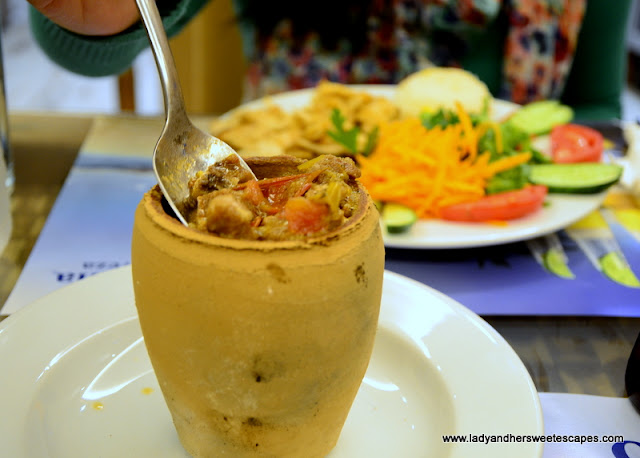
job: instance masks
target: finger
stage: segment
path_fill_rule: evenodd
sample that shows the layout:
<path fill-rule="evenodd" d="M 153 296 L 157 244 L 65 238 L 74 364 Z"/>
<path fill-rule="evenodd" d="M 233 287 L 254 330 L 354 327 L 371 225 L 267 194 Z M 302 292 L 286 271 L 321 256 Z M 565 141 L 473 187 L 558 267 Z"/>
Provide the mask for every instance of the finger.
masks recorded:
<path fill-rule="evenodd" d="M 110 35 L 118 33 L 126 29 L 139 20 L 139 13 L 134 0 L 28 0 L 35 8 L 52 21 L 73 32 L 85 35 Z"/>

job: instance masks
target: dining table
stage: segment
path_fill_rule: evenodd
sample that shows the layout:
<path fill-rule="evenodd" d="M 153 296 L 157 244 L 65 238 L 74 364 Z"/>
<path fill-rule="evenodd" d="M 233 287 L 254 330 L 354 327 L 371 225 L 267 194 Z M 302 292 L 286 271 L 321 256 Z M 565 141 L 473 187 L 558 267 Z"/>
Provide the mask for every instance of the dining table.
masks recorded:
<path fill-rule="evenodd" d="M 6 319 L 8 315 L 2 308 L 16 286 L 68 177 L 82 151 L 91 150 L 106 154 L 117 149 L 110 145 L 107 151 L 95 143 L 106 138 L 121 145 L 124 152 L 137 150 L 150 159 L 155 141 L 159 136 L 163 122 L 161 118 L 137 116 L 133 114 L 69 114 L 54 112 L 11 112 L 9 118 L 9 133 L 10 149 L 14 158 L 15 183 L 11 199 L 13 228 L 10 239 L 0 258 L 0 320 Z M 625 398 L 625 373 L 632 350 L 640 331 L 640 313 L 635 316 L 580 315 L 503 313 L 499 314 L 479 313 L 480 317 L 501 335 L 523 363 L 539 393 L 566 393 Z M 407 257 L 406 250 L 389 249 L 386 254 L 390 265 L 400 265 Z M 194 124 L 206 127 L 212 116 L 194 116 Z M 614 305 L 617 297 L 609 296 L 605 299 Z M 64 326 L 64 319 L 53 326 Z M 640 299 L 636 305 L 640 310 Z"/>

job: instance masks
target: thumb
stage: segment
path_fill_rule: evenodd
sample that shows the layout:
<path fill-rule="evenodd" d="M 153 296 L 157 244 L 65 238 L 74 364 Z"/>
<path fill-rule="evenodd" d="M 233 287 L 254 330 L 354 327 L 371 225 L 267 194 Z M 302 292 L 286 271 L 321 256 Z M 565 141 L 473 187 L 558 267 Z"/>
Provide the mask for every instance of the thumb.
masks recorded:
<path fill-rule="evenodd" d="M 119 33 L 131 26 L 139 20 L 139 13 L 134 0 L 27 0 L 32 6 L 53 22 L 64 28 L 76 33 L 86 35 L 110 35 Z"/>

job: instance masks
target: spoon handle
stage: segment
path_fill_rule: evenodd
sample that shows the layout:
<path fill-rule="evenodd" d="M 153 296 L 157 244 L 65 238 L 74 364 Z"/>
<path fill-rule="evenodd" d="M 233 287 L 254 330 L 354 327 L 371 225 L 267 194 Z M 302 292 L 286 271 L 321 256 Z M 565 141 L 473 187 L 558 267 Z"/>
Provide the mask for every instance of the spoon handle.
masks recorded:
<path fill-rule="evenodd" d="M 170 118 L 186 116 L 186 112 L 184 102 L 177 71 L 167 36 L 155 0 L 135 0 L 141 15 L 143 23 L 146 29 L 159 73 L 163 93 L 165 110 L 167 122 Z"/>

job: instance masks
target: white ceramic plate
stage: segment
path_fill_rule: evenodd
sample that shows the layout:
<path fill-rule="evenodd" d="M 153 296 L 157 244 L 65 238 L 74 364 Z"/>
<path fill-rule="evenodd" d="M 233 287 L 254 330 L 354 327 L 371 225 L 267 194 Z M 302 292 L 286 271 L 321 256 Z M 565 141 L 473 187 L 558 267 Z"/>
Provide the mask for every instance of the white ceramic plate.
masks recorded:
<path fill-rule="evenodd" d="M 549 195 L 546 201 L 548 205 L 536 213 L 524 218 L 512 221 L 503 226 L 480 223 L 466 223 L 448 222 L 441 220 L 419 220 L 408 233 L 399 235 L 384 233 L 384 239 L 386 247 L 405 248 L 438 249 L 465 248 L 502 244 L 525 240 L 554 232 L 564 228 L 598 208 L 604 199 L 605 193 L 591 195 L 563 195 L 557 194 Z M 254 101 L 240 107 L 239 109 L 260 107 L 268 100 L 291 112 L 310 103 L 312 88 L 289 92 Z M 378 96 L 382 96 L 393 100 L 395 87 L 391 85 L 353 85 L 354 89 L 366 91 Z M 495 99 L 493 106 L 492 117 L 499 121 L 519 107 L 512 103 Z"/>
<path fill-rule="evenodd" d="M 129 266 L 93 276 L 61 289 L 16 312 L 0 324 L 0 442 L 3 456 L 15 458 L 158 457 L 185 457 L 151 367 L 140 332 L 133 297 Z M 379 330 L 371 363 L 332 458 L 443 457 L 540 457 L 542 444 L 513 441 L 495 445 L 475 444 L 444 444 L 442 434 L 500 435 L 543 434 L 542 413 L 536 389 L 521 361 L 498 333 L 475 314 L 444 295 L 405 277 L 386 272 Z"/>

